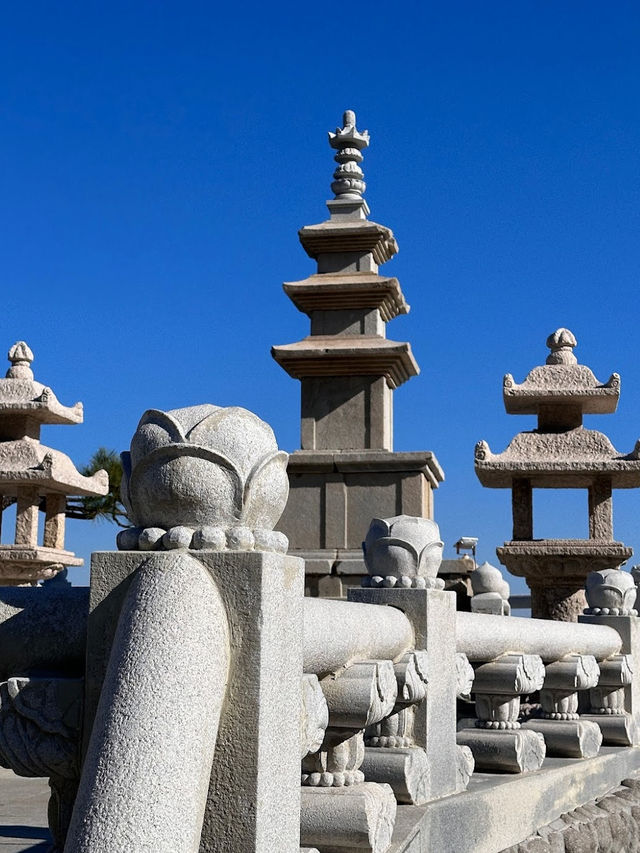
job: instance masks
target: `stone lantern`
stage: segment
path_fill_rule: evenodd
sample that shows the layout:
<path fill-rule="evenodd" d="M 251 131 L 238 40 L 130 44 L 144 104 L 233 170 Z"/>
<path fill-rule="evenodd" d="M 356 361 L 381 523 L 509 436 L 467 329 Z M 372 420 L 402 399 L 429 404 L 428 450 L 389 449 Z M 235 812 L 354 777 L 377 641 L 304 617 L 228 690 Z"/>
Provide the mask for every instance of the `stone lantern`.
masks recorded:
<path fill-rule="evenodd" d="M 66 566 L 80 566 L 84 561 L 64 548 L 66 497 L 71 496 L 100 496 L 108 493 L 108 474 L 103 470 L 90 477 L 81 476 L 67 455 L 40 444 L 40 429 L 43 424 L 77 424 L 83 421 L 82 403 L 67 408 L 60 404 L 51 389 L 34 380 L 31 364 L 34 355 L 23 341 L 14 344 L 7 355 L 11 364 L 5 379 L 0 379 L 0 531 L 3 509 L 15 502 L 17 508 L 14 543 L 0 545 L 0 585 L 34 585 L 40 580 L 53 577 Z M 44 508 L 43 536 L 39 537 L 39 511 Z"/>
<path fill-rule="evenodd" d="M 480 441 L 475 448 L 475 471 L 483 486 L 512 489 L 513 539 L 496 550 L 499 559 L 513 575 L 524 577 L 531 588 L 532 617 L 575 621 L 586 605 L 584 586 L 589 572 L 617 568 L 632 556 L 632 549 L 613 539 L 612 489 L 640 487 L 640 441 L 628 455 L 620 454 L 604 434 L 582 427 L 584 414 L 610 414 L 615 412 L 620 392 L 620 377 L 615 372 L 604 385 L 599 383 L 590 369 L 577 363 L 573 350 L 578 342 L 568 329 L 560 328 L 546 339 L 550 352 L 545 365 L 534 368 L 522 384 L 517 384 L 509 373 L 503 379 L 503 394 L 506 411 L 510 414 L 536 414 L 538 419 L 537 429 L 517 434 L 503 453 L 493 454 L 485 441 Z M 533 524 L 533 489 L 569 489 L 587 489 L 588 496 L 589 539 L 535 539 Z"/>

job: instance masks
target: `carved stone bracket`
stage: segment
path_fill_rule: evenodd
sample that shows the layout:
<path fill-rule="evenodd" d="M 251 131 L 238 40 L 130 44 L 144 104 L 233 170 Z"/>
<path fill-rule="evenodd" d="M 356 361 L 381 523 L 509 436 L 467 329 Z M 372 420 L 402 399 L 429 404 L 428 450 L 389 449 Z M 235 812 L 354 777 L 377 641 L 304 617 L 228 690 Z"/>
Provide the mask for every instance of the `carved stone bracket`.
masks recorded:
<path fill-rule="evenodd" d="M 319 682 L 328 705 L 330 725 L 355 730 L 364 728 L 385 718 L 391 713 L 396 703 L 397 693 L 396 675 L 392 662 L 387 660 L 358 661 L 340 673 L 326 677 Z"/>
<path fill-rule="evenodd" d="M 526 728 L 540 733 L 544 736 L 548 754 L 577 758 L 590 758 L 598 754 L 602 741 L 602 736 L 599 726 L 588 720 L 580 719 L 578 712 L 578 690 L 593 689 L 598 682 L 600 671 L 594 656 L 574 654 L 546 665 L 543 689 L 539 692 L 543 713 L 543 719 L 533 718 L 522 725 Z"/>
<path fill-rule="evenodd" d="M 79 772 L 79 745 L 84 683 L 82 679 L 14 677 L 0 684 L 0 764 L 23 776 L 58 777 L 62 779 L 77 779 Z"/>
<path fill-rule="evenodd" d="M 544 738 L 535 731 L 522 730 L 518 719 L 520 710 L 520 696 L 540 689 L 543 684 L 545 670 L 541 659 L 538 655 L 506 654 L 495 660 L 476 667 L 472 691 L 475 697 L 477 720 L 460 720 L 457 738 L 458 746 L 468 747 L 471 751 L 477 769 L 504 772 L 522 772 L 540 769 L 546 752 Z"/>

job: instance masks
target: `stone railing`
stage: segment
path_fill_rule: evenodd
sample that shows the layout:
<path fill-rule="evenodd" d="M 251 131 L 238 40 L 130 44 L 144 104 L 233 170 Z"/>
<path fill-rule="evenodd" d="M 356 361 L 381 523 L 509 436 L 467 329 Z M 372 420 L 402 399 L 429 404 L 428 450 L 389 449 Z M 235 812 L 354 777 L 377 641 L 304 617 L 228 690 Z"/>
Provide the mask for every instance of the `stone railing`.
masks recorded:
<path fill-rule="evenodd" d="M 488 568 L 476 592 L 484 597 L 473 613 L 455 613 L 455 599 L 437 576 L 442 550 L 437 524 L 420 518 L 374 519 L 363 546 L 369 576 L 348 602 L 303 598 L 303 561 L 286 555 L 287 541 L 273 530 L 287 497 L 286 455 L 278 451 L 270 428 L 246 410 L 204 407 L 144 414 L 126 457 L 125 501 L 135 526 L 119 534 L 119 551 L 93 554 L 90 591 L 62 587 L 0 589 L 0 762 L 21 774 L 49 776 L 52 788 L 51 824 L 57 847 L 71 853 L 183 853 L 276 853 L 370 851 L 374 853 L 497 853 L 523 841 L 560 817 L 606 796 L 628 802 L 613 789 L 640 772 L 638 658 L 640 651 L 633 578 L 621 570 L 593 573 L 586 588 L 590 607 L 577 625 L 505 616 L 508 593 Z M 637 789 L 627 781 L 627 799 Z"/>

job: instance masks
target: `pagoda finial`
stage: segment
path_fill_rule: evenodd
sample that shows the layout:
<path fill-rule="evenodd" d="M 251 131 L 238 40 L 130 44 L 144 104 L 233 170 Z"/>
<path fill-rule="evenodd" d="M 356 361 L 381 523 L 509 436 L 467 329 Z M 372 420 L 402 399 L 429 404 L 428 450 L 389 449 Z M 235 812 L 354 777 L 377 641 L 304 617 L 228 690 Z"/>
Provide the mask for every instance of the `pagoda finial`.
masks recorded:
<path fill-rule="evenodd" d="M 546 345 L 551 351 L 546 360 L 546 365 L 571 365 L 577 363 L 577 359 L 572 350 L 577 344 L 577 340 L 571 331 L 565 328 L 559 328 L 547 338 Z"/>
<path fill-rule="evenodd" d="M 19 379 L 25 379 L 29 380 L 33 379 L 33 373 L 30 366 L 34 359 L 33 353 L 29 346 L 23 341 L 17 341 L 9 350 L 8 355 L 8 359 L 12 364 L 6 374 L 6 378 Z"/>
<path fill-rule="evenodd" d="M 356 127 L 356 116 L 354 111 L 348 110 L 343 113 L 343 128 L 337 128 L 335 133 L 329 132 L 329 142 L 332 148 L 337 149 L 334 160 L 339 164 L 333 175 L 334 180 L 330 186 L 337 199 L 360 199 L 365 191 L 366 187 L 363 173 L 359 165 L 363 160 L 362 150 L 369 146 L 369 136 L 368 131 L 359 132 Z"/>

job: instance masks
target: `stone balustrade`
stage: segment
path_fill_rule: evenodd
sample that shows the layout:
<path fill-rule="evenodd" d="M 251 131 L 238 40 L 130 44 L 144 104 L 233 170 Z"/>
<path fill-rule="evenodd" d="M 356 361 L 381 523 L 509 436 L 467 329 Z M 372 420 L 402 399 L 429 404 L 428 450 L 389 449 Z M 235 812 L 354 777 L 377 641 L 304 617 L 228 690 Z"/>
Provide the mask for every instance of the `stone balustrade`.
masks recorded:
<path fill-rule="evenodd" d="M 543 811 L 550 820 L 604 794 L 639 770 L 639 689 L 634 676 L 640 654 L 634 585 L 623 571 L 590 578 L 586 591 L 590 607 L 577 624 L 506 616 L 497 572 L 486 566 L 476 613 L 455 612 L 455 594 L 444 590 L 437 574 L 442 545 L 436 523 L 403 517 L 374 520 L 363 550 L 370 577 L 344 601 L 304 598 L 301 560 L 283 555 L 281 535 L 269 536 L 287 479 L 259 476 L 264 467 L 281 473 L 283 461 L 266 426 L 248 412 L 204 407 L 145 415 L 132 444 L 135 451 L 128 487 L 134 527 L 119 539 L 122 551 L 93 554 L 91 591 L 63 587 L 0 590 L 0 762 L 22 773 L 49 775 L 52 781 L 52 824 L 58 849 L 76 853 L 151 849 L 164 853 L 272 853 L 363 851 L 382 853 L 457 851 L 497 853 L 537 829 L 545 783 L 556 792 L 554 806 Z M 488 813 L 504 800 L 504 784 L 514 785 L 532 801 L 518 823 L 485 826 L 484 838 L 471 847 L 455 829 L 466 816 Z M 208 484 L 219 483 L 215 505 L 202 505 L 200 464 Z M 189 507 L 188 518 L 171 496 L 171 480 Z M 478 774 L 473 790 L 465 791 L 473 774 Z"/>

